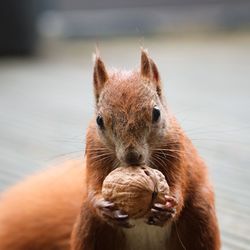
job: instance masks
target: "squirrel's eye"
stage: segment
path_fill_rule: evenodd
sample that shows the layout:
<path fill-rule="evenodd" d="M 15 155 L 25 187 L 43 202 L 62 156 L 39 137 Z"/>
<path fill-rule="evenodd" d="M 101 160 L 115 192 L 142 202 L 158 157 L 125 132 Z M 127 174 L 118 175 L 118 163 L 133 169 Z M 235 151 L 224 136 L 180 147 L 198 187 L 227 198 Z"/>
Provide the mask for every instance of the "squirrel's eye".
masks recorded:
<path fill-rule="evenodd" d="M 96 122 L 99 127 L 99 128 L 104 129 L 104 123 L 103 119 L 101 115 L 98 115 L 96 119 Z"/>
<path fill-rule="evenodd" d="M 152 114 L 152 122 L 154 123 L 158 121 L 160 117 L 161 113 L 159 107 L 155 106 L 153 109 Z"/>

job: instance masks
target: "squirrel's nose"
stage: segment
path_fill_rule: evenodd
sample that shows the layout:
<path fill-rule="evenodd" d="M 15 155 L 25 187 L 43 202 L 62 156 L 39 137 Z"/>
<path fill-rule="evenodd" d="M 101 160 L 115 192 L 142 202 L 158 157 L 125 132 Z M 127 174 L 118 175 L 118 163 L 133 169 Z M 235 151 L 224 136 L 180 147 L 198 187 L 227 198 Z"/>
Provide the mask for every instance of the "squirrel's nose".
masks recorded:
<path fill-rule="evenodd" d="M 140 164 L 142 159 L 142 155 L 136 151 L 132 150 L 134 151 L 130 151 L 126 153 L 125 158 L 125 162 L 129 165 L 138 165 Z"/>

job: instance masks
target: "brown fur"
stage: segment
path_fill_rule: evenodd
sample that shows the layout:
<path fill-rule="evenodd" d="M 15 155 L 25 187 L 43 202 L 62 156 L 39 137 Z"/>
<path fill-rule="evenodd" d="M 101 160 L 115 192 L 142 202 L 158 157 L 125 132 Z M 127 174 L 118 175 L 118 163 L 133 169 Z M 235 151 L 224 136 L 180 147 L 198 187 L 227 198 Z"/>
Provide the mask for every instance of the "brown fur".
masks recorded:
<path fill-rule="evenodd" d="M 186 136 L 169 110 L 162 95 L 162 90 L 159 73 L 156 65 L 146 52 L 142 49 L 141 64 L 141 70 L 128 72 L 120 71 L 107 72 L 99 56 L 96 60 L 94 70 L 94 88 L 96 100 L 96 116 L 101 115 L 104 120 L 104 130 L 99 129 L 94 118 L 90 124 L 87 132 L 86 143 L 85 162 L 82 169 L 79 162 L 68 163 L 60 168 L 54 168 L 36 176 L 31 177 L 11 189 L 4 194 L 0 203 L 0 250 L 45 250 L 69 249 L 69 240 L 72 227 L 71 250 L 131 250 L 124 232 L 121 227 L 113 227 L 106 223 L 96 205 L 101 198 L 102 181 L 116 167 L 126 165 L 124 161 L 124 155 L 132 148 L 141 154 L 144 162 L 151 167 L 159 169 L 165 176 L 169 184 L 171 193 L 178 201 L 176 215 L 165 224 L 171 228 L 170 235 L 166 235 L 165 244 L 165 249 L 178 250 L 184 249 L 191 250 L 220 250 L 220 239 L 215 210 L 213 189 L 208 179 L 207 169 L 191 142 Z M 161 118 L 159 122 L 152 124 L 152 108 L 156 105 L 161 109 Z"/>
<path fill-rule="evenodd" d="M 71 161 L 49 169 L 43 172 L 28 178 L 2 194 L 0 201 L 0 250 L 68 250 L 70 236 L 74 222 L 80 210 L 80 206 L 83 194 L 84 172 L 84 162 L 80 161 Z"/>

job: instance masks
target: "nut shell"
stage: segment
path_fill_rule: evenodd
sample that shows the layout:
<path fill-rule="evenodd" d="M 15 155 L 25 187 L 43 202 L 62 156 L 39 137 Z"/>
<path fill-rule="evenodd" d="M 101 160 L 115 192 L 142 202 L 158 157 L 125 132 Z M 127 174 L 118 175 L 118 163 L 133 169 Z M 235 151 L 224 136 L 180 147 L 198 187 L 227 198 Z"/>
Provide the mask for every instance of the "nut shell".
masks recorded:
<path fill-rule="evenodd" d="M 117 208 L 121 210 L 127 214 L 132 218 L 140 218 L 144 216 L 150 209 L 153 203 L 156 202 L 164 203 L 165 200 L 164 195 L 169 194 L 169 187 L 166 180 L 164 175 L 159 171 L 146 166 L 133 166 L 129 167 L 120 167 L 112 171 L 105 179 L 103 183 L 102 190 L 102 194 L 105 199 L 110 201 L 114 203 Z"/>

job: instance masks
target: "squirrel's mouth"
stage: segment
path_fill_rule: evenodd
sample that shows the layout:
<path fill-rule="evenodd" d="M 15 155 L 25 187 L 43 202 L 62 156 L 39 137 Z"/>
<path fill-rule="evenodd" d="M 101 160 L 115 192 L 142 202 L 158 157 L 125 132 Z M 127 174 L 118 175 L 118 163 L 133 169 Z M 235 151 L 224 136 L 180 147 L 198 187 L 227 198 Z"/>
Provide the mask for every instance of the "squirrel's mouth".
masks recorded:
<path fill-rule="evenodd" d="M 149 161 L 145 159 L 145 158 L 141 156 L 138 160 L 134 159 L 130 160 L 132 159 L 128 159 L 122 158 L 123 159 L 116 158 L 116 161 L 114 163 L 115 167 L 114 168 L 120 167 L 122 166 L 126 167 L 127 165 L 127 167 L 132 166 L 137 167 L 145 165 L 150 166 Z"/>

